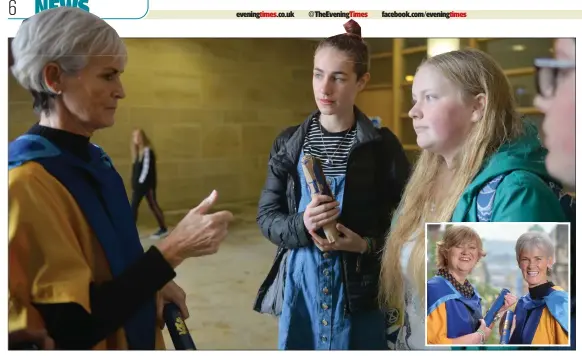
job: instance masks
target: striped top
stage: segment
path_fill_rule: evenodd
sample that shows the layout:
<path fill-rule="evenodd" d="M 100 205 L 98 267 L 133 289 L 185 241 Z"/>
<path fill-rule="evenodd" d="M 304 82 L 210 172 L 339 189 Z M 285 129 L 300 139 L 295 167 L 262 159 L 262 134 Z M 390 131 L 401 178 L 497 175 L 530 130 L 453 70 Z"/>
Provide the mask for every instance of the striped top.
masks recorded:
<path fill-rule="evenodd" d="M 309 154 L 317 158 L 321 161 L 324 173 L 326 177 L 336 176 L 345 174 L 350 150 L 354 143 L 357 132 L 357 128 L 355 124 L 351 129 L 345 131 L 334 133 L 326 131 L 320 123 L 318 118 L 312 118 L 307 134 L 304 141 L 303 148 L 304 154 Z"/>

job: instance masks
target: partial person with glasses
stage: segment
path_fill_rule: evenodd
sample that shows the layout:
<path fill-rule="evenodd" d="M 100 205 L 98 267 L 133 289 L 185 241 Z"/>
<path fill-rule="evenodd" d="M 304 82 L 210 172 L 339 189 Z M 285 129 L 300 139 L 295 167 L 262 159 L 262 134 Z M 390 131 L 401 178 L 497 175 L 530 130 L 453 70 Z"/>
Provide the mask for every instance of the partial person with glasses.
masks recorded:
<path fill-rule="evenodd" d="M 274 264 L 258 295 L 254 310 L 279 316 L 279 349 L 338 350 L 385 349 L 384 317 L 377 303 L 378 283 L 380 268 L 379 252 L 383 249 L 385 234 L 390 224 L 392 212 L 400 202 L 401 193 L 409 174 L 409 165 L 402 146 L 394 134 L 386 128 L 377 129 L 368 117 L 355 106 L 356 97 L 365 87 L 369 79 L 370 54 L 358 24 L 351 19 L 345 26 L 347 32 L 323 40 L 315 50 L 312 82 L 314 98 L 318 108 L 302 124 L 284 130 L 275 140 L 269 158 L 266 182 L 260 197 L 257 220 L 262 232 L 278 249 Z M 318 195 L 312 198 L 302 167 L 302 159 L 308 153 L 322 161 L 323 169 L 333 196 Z M 333 243 L 327 241 L 321 229 L 325 224 L 336 221 L 341 237 Z"/>
<path fill-rule="evenodd" d="M 555 41 L 554 48 L 555 58 L 546 58 L 536 59 L 534 63 L 536 70 L 536 81 L 538 93 L 533 104 L 544 113 L 543 128 L 544 142 L 548 152 L 545 162 L 548 170 L 552 176 L 561 181 L 564 186 L 575 191 L 576 185 L 576 173 L 575 169 L 576 145 L 576 42 L 575 38 L 560 38 Z M 572 222 L 570 230 L 571 276 L 570 290 L 571 294 L 571 323 L 570 338 L 571 348 L 575 349 L 576 341 L 575 324 L 576 272 L 576 235 L 575 222 Z M 575 203 L 568 199 L 563 199 L 563 205 L 572 205 Z"/>

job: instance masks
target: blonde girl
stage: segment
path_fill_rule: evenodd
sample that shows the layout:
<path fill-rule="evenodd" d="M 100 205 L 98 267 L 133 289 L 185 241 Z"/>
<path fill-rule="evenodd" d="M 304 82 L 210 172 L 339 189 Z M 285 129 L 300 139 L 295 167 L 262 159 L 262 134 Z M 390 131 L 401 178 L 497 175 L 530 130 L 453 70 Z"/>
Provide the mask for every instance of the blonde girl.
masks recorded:
<path fill-rule="evenodd" d="M 553 182 L 544 165 L 546 151 L 539 139 L 537 128 L 518 113 L 510 84 L 501 67 L 486 53 L 471 48 L 442 54 L 426 59 L 417 70 L 412 87 L 413 106 L 409 113 L 417 136 L 417 142 L 422 152 L 407 186 L 387 240 L 382 260 L 380 299 L 387 311 L 389 348 L 417 349 L 424 347 L 425 311 L 425 222 L 526 221 L 566 221 L 557 197 L 548 184 Z"/>

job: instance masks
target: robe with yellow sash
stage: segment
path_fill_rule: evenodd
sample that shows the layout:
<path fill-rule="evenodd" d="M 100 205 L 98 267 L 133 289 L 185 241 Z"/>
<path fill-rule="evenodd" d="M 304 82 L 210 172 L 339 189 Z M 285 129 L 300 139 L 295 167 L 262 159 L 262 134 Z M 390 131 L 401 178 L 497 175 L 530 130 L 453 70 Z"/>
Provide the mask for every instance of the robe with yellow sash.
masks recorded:
<path fill-rule="evenodd" d="M 561 345 L 568 344 L 568 336 L 569 332 L 568 317 L 570 313 L 570 309 L 568 303 L 568 295 L 561 287 L 553 286 L 547 290 L 541 298 L 533 298 L 528 294 L 520 298 L 515 308 L 516 322 L 515 329 L 512 334 L 509 343 L 514 344 Z"/>
<path fill-rule="evenodd" d="M 32 304 L 77 303 L 91 314 L 90 284 L 105 282 L 121 274 L 144 254 L 122 180 L 106 154 L 97 145 L 89 144 L 91 162 L 86 162 L 66 150 L 61 150 L 50 141 L 42 136 L 28 134 L 19 137 L 9 145 L 9 332 L 27 328 L 36 329 L 45 327 L 43 319 Z M 164 349 L 160 328 L 156 327 L 156 296 L 152 296 L 119 330 L 96 345 L 93 349 Z"/>
<path fill-rule="evenodd" d="M 446 279 L 440 276 L 434 276 L 427 283 L 427 344 L 452 344 L 452 339 L 473 333 L 479 328 L 480 323 L 479 319 L 482 319 L 481 298 L 475 289 L 474 297 L 468 298 L 464 296 Z"/>

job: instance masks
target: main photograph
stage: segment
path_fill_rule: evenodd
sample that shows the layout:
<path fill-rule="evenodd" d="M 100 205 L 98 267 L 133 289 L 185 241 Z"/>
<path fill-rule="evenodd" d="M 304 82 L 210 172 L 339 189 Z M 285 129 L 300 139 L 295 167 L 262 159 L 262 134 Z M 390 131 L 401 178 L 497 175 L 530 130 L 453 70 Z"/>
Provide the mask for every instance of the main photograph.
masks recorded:
<path fill-rule="evenodd" d="M 58 349 L 378 349 L 425 348 L 425 272 L 424 221 L 570 221 L 572 215 L 567 200 L 575 197 L 567 178 L 573 164 L 552 152 L 556 141 L 544 124 L 549 90 L 569 88 L 571 71 L 554 78 L 556 65 L 565 63 L 574 43 L 571 39 L 533 38 L 367 38 L 365 22 L 341 20 L 328 38 L 121 38 L 106 22 L 76 8 L 45 10 L 22 23 L 15 37 L 10 39 L 9 112 L 9 327 L 13 348 L 30 348 L 22 339 L 41 329 L 42 337 L 35 347 L 53 346 Z M 496 191 L 485 205 L 482 191 Z M 56 24 L 66 24 L 68 31 L 53 31 Z M 191 340 L 174 337 L 187 329 Z"/>

